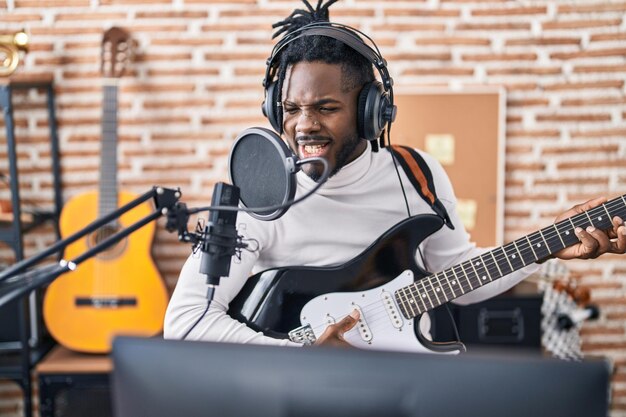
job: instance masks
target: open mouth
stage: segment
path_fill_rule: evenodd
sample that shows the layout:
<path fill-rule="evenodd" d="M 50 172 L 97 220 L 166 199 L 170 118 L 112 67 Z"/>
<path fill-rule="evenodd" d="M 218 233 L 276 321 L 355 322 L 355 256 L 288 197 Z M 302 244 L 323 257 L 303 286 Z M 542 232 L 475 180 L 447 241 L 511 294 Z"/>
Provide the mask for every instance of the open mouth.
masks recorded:
<path fill-rule="evenodd" d="M 306 158 L 309 157 L 316 157 L 323 156 L 326 152 L 328 146 L 330 142 L 299 142 L 298 146 L 301 155 Z"/>

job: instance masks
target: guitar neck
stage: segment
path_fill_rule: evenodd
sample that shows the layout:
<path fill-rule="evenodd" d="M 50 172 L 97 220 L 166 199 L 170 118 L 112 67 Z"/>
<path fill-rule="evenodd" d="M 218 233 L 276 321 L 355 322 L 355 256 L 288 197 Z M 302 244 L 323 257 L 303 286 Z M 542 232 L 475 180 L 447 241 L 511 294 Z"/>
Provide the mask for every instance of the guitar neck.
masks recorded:
<path fill-rule="evenodd" d="M 488 283 L 507 275 L 528 265 L 546 258 L 579 241 L 574 231 L 577 227 L 584 228 L 591 226 L 604 230 L 612 227 L 612 218 L 616 216 L 626 219 L 626 195 L 622 195 L 597 207 L 564 220 L 473 258 L 433 275 L 428 276 L 396 291 L 395 297 L 405 317 L 414 318 L 436 307 L 477 289 Z"/>
<path fill-rule="evenodd" d="M 107 82 L 103 87 L 103 102 L 101 150 L 100 178 L 99 187 L 99 218 L 113 211 L 117 208 L 118 200 L 117 177 L 117 121 L 118 89 L 115 78 L 113 82 Z"/>

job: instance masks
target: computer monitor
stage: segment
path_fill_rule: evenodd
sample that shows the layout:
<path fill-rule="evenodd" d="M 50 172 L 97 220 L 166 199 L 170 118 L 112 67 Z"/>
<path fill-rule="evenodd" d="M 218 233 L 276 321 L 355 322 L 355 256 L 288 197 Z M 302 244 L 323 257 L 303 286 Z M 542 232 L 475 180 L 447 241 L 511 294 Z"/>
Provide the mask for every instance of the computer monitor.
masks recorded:
<path fill-rule="evenodd" d="M 605 361 L 597 361 L 576 363 L 526 356 L 416 354 L 322 347 L 302 348 L 128 338 L 117 338 L 113 346 L 113 404 L 116 417 L 152 416 L 221 417 L 300 417 L 437 416 L 526 417 L 530 416 L 569 417 L 605 417 L 608 411 L 609 370 Z"/>

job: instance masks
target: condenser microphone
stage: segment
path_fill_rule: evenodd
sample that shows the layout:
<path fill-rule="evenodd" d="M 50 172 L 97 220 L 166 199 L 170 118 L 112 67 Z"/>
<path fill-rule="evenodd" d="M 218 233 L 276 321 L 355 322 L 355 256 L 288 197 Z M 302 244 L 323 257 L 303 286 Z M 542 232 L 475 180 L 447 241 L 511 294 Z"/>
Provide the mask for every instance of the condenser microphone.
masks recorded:
<path fill-rule="evenodd" d="M 237 211 L 214 210 L 210 212 L 209 221 L 205 228 L 203 241 L 200 246 L 201 254 L 200 272 L 206 276 L 208 288 L 207 299 L 211 300 L 215 288 L 219 283 L 221 277 L 228 277 L 232 256 L 237 252 L 238 236 L 236 228 Z M 215 185 L 212 200 L 212 206 L 236 207 L 239 200 L 239 191 L 237 187 L 220 182 Z"/>
<path fill-rule="evenodd" d="M 254 127 L 245 130 L 236 138 L 229 156 L 229 173 L 231 182 L 240 189 L 240 205 L 251 210 L 249 214 L 256 219 L 269 221 L 277 219 L 282 216 L 293 202 L 297 184 L 295 174 L 300 170 L 300 166 L 306 163 L 322 163 L 324 167 L 324 174 L 315 190 L 324 182 L 328 175 L 328 166 L 326 161 L 317 157 L 298 160 L 298 158 L 279 136 L 272 131 L 261 127 Z M 300 201 L 312 193 L 310 193 L 295 201 Z M 259 210 L 255 208 L 270 208 L 265 210 Z"/>

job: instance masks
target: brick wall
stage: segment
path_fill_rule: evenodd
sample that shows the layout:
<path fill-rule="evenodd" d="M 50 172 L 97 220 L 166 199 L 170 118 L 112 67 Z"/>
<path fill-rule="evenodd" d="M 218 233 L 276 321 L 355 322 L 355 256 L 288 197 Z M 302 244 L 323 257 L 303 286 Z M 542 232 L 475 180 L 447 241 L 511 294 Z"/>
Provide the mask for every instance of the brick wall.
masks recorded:
<path fill-rule="evenodd" d="M 626 1 L 581 1 L 445 0 L 403 1 L 344 0 L 331 8 L 333 19 L 354 26 L 373 36 L 387 59 L 398 90 L 405 86 L 442 85 L 453 86 L 504 85 L 507 93 L 505 241 L 550 224 L 555 215 L 576 203 L 598 195 L 615 196 L 626 191 L 626 18 Z M 270 25 L 301 5 L 295 1 L 253 0 L 222 1 L 202 0 L 0 0 L 0 32 L 7 33 L 24 28 L 31 34 L 31 48 L 18 72 L 22 74 L 52 73 L 55 80 L 65 200 L 96 186 L 98 178 L 101 96 L 99 62 L 102 31 L 116 24 L 129 30 L 136 44 L 131 73 L 120 80 L 119 177 L 122 188 L 141 193 L 154 184 L 182 188 L 185 201 L 191 206 L 209 203 L 213 183 L 226 179 L 226 155 L 235 136 L 245 127 L 267 124 L 259 112 L 263 94 L 260 84 L 270 47 Z M 602 310 L 602 319 L 584 326 L 584 349 L 587 354 L 608 356 L 615 361 L 613 416 L 626 416 L 626 259 L 608 255 L 601 260 L 567 263 L 576 280 L 592 289 L 592 297 Z M 50 208 L 52 200 L 44 99 L 40 91 L 15 96 L 22 195 L 26 205 Z M 190 249 L 160 227 L 152 253 L 170 288 L 174 286 L 178 271 Z M 50 230 L 25 238 L 29 255 L 53 241 Z M 4 145 L 0 149 L 0 172 L 8 170 Z M 6 187 L 0 184 L 0 197 L 8 197 Z M 3 259 L 11 258 L 5 249 Z"/>

